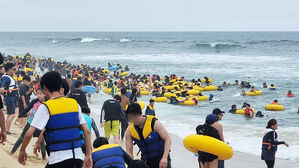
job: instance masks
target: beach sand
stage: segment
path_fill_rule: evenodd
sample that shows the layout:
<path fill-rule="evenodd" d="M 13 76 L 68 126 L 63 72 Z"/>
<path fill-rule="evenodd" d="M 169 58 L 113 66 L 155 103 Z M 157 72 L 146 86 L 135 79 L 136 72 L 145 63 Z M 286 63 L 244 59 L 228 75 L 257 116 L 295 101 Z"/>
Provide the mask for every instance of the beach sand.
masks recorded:
<path fill-rule="evenodd" d="M 183 140 L 179 137 L 175 135 L 171 135 L 172 141 L 171 154 L 172 164 L 174 168 L 197 168 L 198 166 L 197 158 L 190 152 L 185 149 L 183 145 Z M 10 155 L 9 153 L 17 139 L 21 133 L 23 129 L 13 123 L 11 127 L 11 131 L 13 134 L 8 136 L 7 140 L 4 144 L 0 144 L 0 155 L 1 161 L 0 168 L 22 168 L 24 167 L 18 163 L 17 159 L 19 152 L 17 151 L 14 155 Z M 235 152 L 233 158 L 225 162 L 225 166 L 228 168 L 262 168 L 266 167 L 265 163 L 260 159 L 260 156 L 251 155 L 245 153 Z M 33 145 L 38 138 L 33 138 L 28 146 L 26 151 L 28 155 L 27 164 L 25 167 L 31 168 L 42 168 L 46 166 L 47 161 L 43 161 L 41 157 L 36 157 L 33 153 Z M 299 162 L 290 161 L 288 160 L 276 159 L 275 168 L 299 168 Z M 98 127 L 101 135 L 104 135 L 103 128 Z M 135 155 L 138 151 L 137 146 L 135 146 L 134 151 Z M 94 133 L 92 133 L 92 140 L 96 139 Z M 124 144 L 122 142 L 123 149 L 125 149 Z M 135 159 L 140 157 L 141 156 L 136 156 Z M 111 137 L 110 143 L 113 142 Z M 98 121 L 94 116 L 95 121 Z"/>

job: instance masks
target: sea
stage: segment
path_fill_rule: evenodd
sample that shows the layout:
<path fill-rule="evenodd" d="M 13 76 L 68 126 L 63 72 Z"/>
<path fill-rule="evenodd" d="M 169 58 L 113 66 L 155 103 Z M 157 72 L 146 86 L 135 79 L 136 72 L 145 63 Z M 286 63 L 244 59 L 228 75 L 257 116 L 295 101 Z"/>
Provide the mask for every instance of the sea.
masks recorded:
<path fill-rule="evenodd" d="M 216 86 L 220 85 L 225 81 L 231 84 L 236 80 L 242 81 L 246 80 L 264 93 L 260 96 L 250 97 L 239 96 L 242 88 L 235 86 L 225 87 L 223 91 L 203 92 L 204 96 L 213 93 L 220 101 L 215 103 L 199 102 L 198 106 L 189 107 L 156 102 L 156 113 L 158 117 L 170 133 L 178 136 L 183 139 L 186 135 L 195 133 L 196 126 L 204 123 L 206 115 L 211 113 L 214 107 L 226 111 L 221 122 L 224 128 L 224 138 L 232 147 L 236 151 L 257 155 L 261 155 L 262 136 L 268 120 L 274 118 L 278 120 L 278 131 L 279 139 L 290 143 L 290 148 L 280 145 L 276 157 L 284 159 L 299 161 L 299 116 L 298 112 L 299 102 L 299 32 L 0 32 L 0 51 L 9 55 L 16 55 L 23 56 L 27 52 L 38 58 L 52 58 L 57 61 L 67 61 L 74 64 L 85 64 L 97 67 L 107 68 L 108 62 L 129 66 L 130 72 L 138 74 L 158 74 L 162 76 L 174 74 L 187 80 L 202 78 L 206 76 L 213 79 Z M 241 115 L 227 113 L 232 104 L 236 104 L 238 108 L 242 107 L 243 102 L 247 102 L 257 111 L 261 111 L 266 117 L 249 119 Z M 103 101 L 111 97 L 101 92 L 92 96 L 92 113 L 99 114 Z M 285 111 L 275 112 L 265 111 L 265 106 L 274 100 L 278 99 L 279 103 L 285 107 Z M 273 91 L 262 87 L 262 82 L 275 85 L 277 89 Z M 286 97 L 287 90 L 292 90 L 296 97 L 290 98 Z M 152 96 L 144 96 L 139 99 L 147 103 Z"/>

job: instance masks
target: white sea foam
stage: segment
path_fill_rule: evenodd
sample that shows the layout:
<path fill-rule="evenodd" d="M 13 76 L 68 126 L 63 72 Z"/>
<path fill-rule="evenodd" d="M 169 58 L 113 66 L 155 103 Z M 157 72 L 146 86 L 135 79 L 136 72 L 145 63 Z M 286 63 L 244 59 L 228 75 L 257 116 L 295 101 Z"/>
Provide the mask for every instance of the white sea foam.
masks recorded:
<path fill-rule="evenodd" d="M 124 42 L 128 42 L 132 41 L 132 40 L 124 38 L 120 39 L 121 44 L 122 43 Z"/>
<path fill-rule="evenodd" d="M 102 39 L 94 38 L 82 38 L 81 41 L 83 43 L 88 43 L 101 40 Z"/>

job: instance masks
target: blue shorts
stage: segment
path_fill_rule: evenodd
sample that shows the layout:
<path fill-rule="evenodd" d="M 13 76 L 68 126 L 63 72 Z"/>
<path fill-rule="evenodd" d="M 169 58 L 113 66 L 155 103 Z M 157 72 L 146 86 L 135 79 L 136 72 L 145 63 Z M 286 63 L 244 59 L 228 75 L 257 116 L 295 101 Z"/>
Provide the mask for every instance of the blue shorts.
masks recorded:
<path fill-rule="evenodd" d="M 5 104 L 6 102 L 7 109 L 7 113 L 8 115 L 15 114 L 15 110 L 18 98 L 16 97 L 12 97 L 8 96 L 4 98 Z"/>

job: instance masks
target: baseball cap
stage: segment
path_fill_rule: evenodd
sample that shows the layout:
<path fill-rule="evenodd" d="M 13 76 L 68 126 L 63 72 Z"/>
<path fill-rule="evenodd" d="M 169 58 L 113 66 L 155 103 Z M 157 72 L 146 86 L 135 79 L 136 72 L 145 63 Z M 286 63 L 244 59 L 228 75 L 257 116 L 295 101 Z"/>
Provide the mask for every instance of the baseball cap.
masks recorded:
<path fill-rule="evenodd" d="M 212 113 L 213 114 L 218 115 L 226 112 L 220 110 L 219 108 L 215 108 Z"/>

